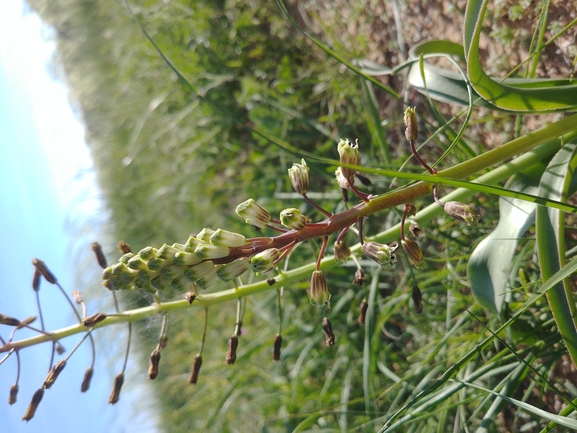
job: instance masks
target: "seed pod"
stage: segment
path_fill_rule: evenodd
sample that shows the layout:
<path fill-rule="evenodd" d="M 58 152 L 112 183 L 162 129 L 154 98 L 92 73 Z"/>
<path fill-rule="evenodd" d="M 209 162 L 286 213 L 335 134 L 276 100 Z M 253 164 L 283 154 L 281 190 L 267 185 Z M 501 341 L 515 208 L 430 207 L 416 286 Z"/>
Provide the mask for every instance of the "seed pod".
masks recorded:
<path fill-rule="evenodd" d="M 196 384 L 198 379 L 200 369 L 202 365 L 202 356 L 199 354 L 197 354 L 194 359 L 192 371 L 189 381 L 190 384 Z"/>
<path fill-rule="evenodd" d="M 154 350 L 153 350 L 149 358 L 149 362 L 148 377 L 149 380 L 155 380 L 159 373 L 159 369 L 158 368 L 161 357 L 160 351 L 156 349 Z"/>
<path fill-rule="evenodd" d="M 66 360 L 61 360 L 55 364 L 49 372 L 43 383 L 42 387 L 45 389 L 48 389 L 52 387 L 59 375 L 65 367 L 66 365 Z"/>
<path fill-rule="evenodd" d="M 89 389 L 94 370 L 92 366 L 88 367 L 84 374 L 84 377 L 81 386 L 81 392 L 85 392 Z"/>
<path fill-rule="evenodd" d="M 238 336 L 236 335 L 232 335 L 229 340 L 228 343 L 228 349 L 225 360 L 225 365 L 232 365 L 235 363 L 236 359 L 236 353 L 238 345 Z"/>
<path fill-rule="evenodd" d="M 19 389 L 19 385 L 17 384 L 13 384 L 10 389 L 8 401 L 9 404 L 11 405 L 17 402 L 17 397 Z"/>
<path fill-rule="evenodd" d="M 361 302 L 360 307 L 360 313 L 358 319 L 359 326 L 360 325 L 364 325 L 366 320 L 366 313 L 368 308 L 368 304 L 366 300 L 364 298 Z"/>
<path fill-rule="evenodd" d="M 39 404 L 41 401 L 43 397 L 44 393 L 44 388 L 40 388 L 35 392 L 29 405 L 22 419 L 23 421 L 27 421 L 31 420 L 34 416 Z"/>
<path fill-rule="evenodd" d="M 95 254 L 98 264 L 104 269 L 108 266 L 107 261 L 100 245 L 98 242 L 94 242 L 90 245 L 92 249 Z"/>
<path fill-rule="evenodd" d="M 332 325 L 330 321 L 326 316 L 322 320 L 322 326 L 323 330 L 325 333 L 326 341 L 325 341 L 327 346 L 330 347 L 334 345 L 335 343 L 335 337 L 332 330 Z"/>
<path fill-rule="evenodd" d="M 52 284 L 57 284 L 57 280 L 56 278 L 47 267 L 44 261 L 34 258 L 32 262 L 36 269 L 42 276 L 48 282 Z"/>
<path fill-rule="evenodd" d="M 111 393 L 109 399 L 109 404 L 116 404 L 119 400 L 120 391 L 124 381 L 124 375 L 123 373 L 119 373 L 115 378 L 112 392 Z"/>
<path fill-rule="evenodd" d="M 279 361 L 280 359 L 281 354 L 282 338 L 280 334 L 276 334 L 274 341 L 273 348 L 273 360 L 275 361 Z"/>

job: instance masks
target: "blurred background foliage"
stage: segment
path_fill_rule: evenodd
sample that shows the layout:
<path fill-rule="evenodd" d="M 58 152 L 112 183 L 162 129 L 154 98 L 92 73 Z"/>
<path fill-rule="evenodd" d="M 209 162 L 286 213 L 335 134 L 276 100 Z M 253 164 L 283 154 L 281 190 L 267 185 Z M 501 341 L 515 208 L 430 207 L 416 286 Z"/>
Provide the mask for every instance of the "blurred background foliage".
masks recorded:
<path fill-rule="evenodd" d="M 384 168 L 399 167 L 409 158 L 402 131 L 402 115 L 406 102 L 423 114 L 422 137 L 429 136 L 458 109 L 445 105 L 430 107 L 428 101 L 407 88 L 402 75 L 383 77 L 383 82 L 404 96 L 398 100 L 364 82 L 310 43 L 282 17 L 276 3 L 254 0 L 131 1 L 133 11 L 161 49 L 213 105 L 207 104 L 183 87 L 145 38 L 121 1 L 29 0 L 31 6 L 53 30 L 58 46 L 55 64 L 70 87 L 71 99 L 83 121 L 114 229 L 109 238 L 126 240 L 136 251 L 148 245 L 181 242 L 204 227 L 223 228 L 252 236 L 259 235 L 235 216 L 234 207 L 251 196 L 273 214 L 286 207 L 299 207 L 314 219 L 320 216 L 292 193 L 286 169 L 300 159 L 238 125 L 254 125 L 302 150 L 335 159 L 338 138 L 360 139 L 363 164 Z M 304 291 L 307 281 L 285 289 L 282 314 L 278 316 L 276 291 L 248 298 L 236 365 L 222 366 L 227 341 L 234 328 L 236 305 L 219 306 L 208 311 L 209 327 L 199 382 L 197 386 L 187 384 L 193 358 L 200 346 L 203 312 L 174 312 L 170 317 L 169 343 L 163 354 L 154 397 L 162 407 L 162 425 L 166 432 L 214 431 L 374 431 L 382 422 L 381 418 L 476 345 L 484 332 L 480 323 L 493 327 L 499 320 L 474 304 L 467 287 L 465 268 L 471 246 L 494 226 L 498 215 L 495 198 L 478 195 L 473 201 L 485 220 L 475 228 L 464 227 L 444 217 L 434 220 L 423 243 L 429 265 L 413 275 L 423 292 L 425 312 L 416 316 L 411 302 L 412 273 L 401 259 L 399 269 L 378 271 L 363 260 L 367 275 L 366 287 L 352 286 L 355 268 L 352 264 L 329 272 L 332 303 L 329 314 L 338 344 L 327 349 L 320 324 L 323 314 L 310 305 Z M 423 39 L 443 37 L 459 43 L 464 2 L 336 2 L 300 1 L 286 2 L 297 21 L 347 59 L 362 58 L 393 66 L 406 59 L 407 48 Z M 454 164 L 534 128 L 537 116 L 527 120 L 479 109 L 460 146 L 443 162 Z M 513 2 L 497 1 L 493 9 L 493 39 L 483 52 L 495 72 L 511 66 L 493 58 L 507 41 L 512 51 L 527 49 L 527 35 L 520 30 L 539 13 L 535 4 L 519 9 Z M 343 210 L 331 167 L 310 162 L 312 196 L 330 211 Z M 142 368 L 134 380 L 146 380 L 146 362 L 158 334 L 159 320 L 139 326 L 138 335 Z M 430 162 L 442 154 L 454 137 L 454 131 L 447 127 L 422 152 Z M 564 74 L 571 68 L 570 53 L 546 52 L 542 64 L 557 63 L 557 73 Z M 383 230 L 398 222 L 399 213 L 391 212 L 371 218 L 367 232 Z M 456 415 L 434 410 L 423 421 L 434 431 L 453 422 Z M 281 362 L 272 362 L 272 343 L 280 322 L 284 341 Z M 298 247 L 290 264 L 309 262 L 319 245 Z M 526 321 L 532 333 L 551 317 L 545 304 L 539 317 L 529 316 Z M 364 297 L 371 300 L 367 326 L 358 326 L 359 304 Z M 484 398 L 473 394 L 464 398 L 476 421 L 484 415 L 473 411 Z M 382 192 L 390 187 L 391 179 L 373 178 L 369 192 Z M 543 368 L 549 368 L 565 351 L 547 344 L 549 357 Z M 147 305 L 152 298 L 135 293 L 124 300 L 129 305 Z M 557 29 L 566 24 L 561 4 L 552 20 Z M 527 268 L 523 277 L 530 282 L 540 279 L 535 268 Z M 517 417 L 498 420 L 503 430 L 514 428 Z M 481 355 L 481 362 L 504 350 L 496 345 Z M 487 377 L 486 387 L 498 384 L 503 376 Z M 531 258 L 530 244 L 524 248 L 524 260 Z M 557 41 L 561 50 L 566 36 Z"/>

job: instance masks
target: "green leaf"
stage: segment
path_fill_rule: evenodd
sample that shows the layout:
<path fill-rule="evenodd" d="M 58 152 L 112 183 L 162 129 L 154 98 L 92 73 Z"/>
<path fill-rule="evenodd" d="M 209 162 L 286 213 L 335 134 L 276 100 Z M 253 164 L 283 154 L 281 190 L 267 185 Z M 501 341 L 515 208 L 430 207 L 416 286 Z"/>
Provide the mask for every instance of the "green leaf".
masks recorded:
<path fill-rule="evenodd" d="M 468 265 L 468 273 L 473 294 L 479 303 L 484 307 L 500 313 L 508 290 L 512 261 L 520 238 L 534 221 L 536 204 L 516 198 L 500 197 L 499 202 L 499 210 L 500 216 L 498 225 L 475 249 L 471 255 Z M 538 164 L 529 171 L 513 176 L 506 186 L 507 189 L 531 194 L 535 194 L 538 190 L 539 178 L 545 168 L 543 164 Z"/>
<path fill-rule="evenodd" d="M 564 215 L 560 210 L 538 205 L 536 223 L 537 249 L 542 278 L 544 282 L 561 269 L 565 262 L 564 223 Z M 577 166 L 577 142 L 564 145 L 551 161 L 541 179 L 539 194 L 544 197 L 561 201 L 565 201 L 570 194 L 574 172 Z M 569 282 L 565 280 L 555 285 L 553 289 L 547 295 L 550 307 L 560 332 L 574 363 L 577 363 L 577 328 L 575 320 L 576 313 L 575 304 Z"/>

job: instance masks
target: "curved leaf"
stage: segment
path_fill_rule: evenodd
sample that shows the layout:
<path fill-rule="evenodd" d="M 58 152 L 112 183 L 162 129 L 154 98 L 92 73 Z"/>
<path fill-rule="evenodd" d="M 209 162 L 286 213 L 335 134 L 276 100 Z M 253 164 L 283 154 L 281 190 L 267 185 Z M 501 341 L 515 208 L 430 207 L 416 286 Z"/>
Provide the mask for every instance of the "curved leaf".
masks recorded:
<path fill-rule="evenodd" d="M 536 204 L 515 198 L 501 197 L 499 201 L 499 208 L 500 216 L 498 225 L 475 249 L 471 255 L 468 265 L 468 273 L 473 294 L 479 303 L 486 308 L 500 312 L 508 289 L 510 277 L 510 270 L 519 239 L 534 221 Z M 538 192 L 539 178 L 546 167 L 539 163 L 527 173 L 521 173 L 511 178 L 507 185 L 507 189 L 525 193 L 534 194 Z"/>

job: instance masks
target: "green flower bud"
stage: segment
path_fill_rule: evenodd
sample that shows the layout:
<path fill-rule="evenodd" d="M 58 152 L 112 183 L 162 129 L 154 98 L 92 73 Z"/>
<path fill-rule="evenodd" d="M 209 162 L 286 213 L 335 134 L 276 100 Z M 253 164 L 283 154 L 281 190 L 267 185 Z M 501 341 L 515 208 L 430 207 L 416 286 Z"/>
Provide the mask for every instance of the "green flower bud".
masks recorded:
<path fill-rule="evenodd" d="M 176 265 L 195 265 L 201 262 L 203 260 L 200 258 L 195 254 L 194 253 L 181 251 L 176 254 L 173 259 L 173 263 Z"/>
<path fill-rule="evenodd" d="M 348 260 L 351 254 L 349 249 L 347 245 L 341 240 L 342 241 L 335 242 L 334 245 L 334 252 L 335 260 L 339 262 L 344 263 Z"/>
<path fill-rule="evenodd" d="M 391 246 L 374 242 L 365 242 L 361 247 L 361 251 L 367 256 L 378 263 L 383 267 L 393 267 L 396 262 L 396 257 L 395 250 L 399 247 L 396 243 L 391 245 Z"/>
<path fill-rule="evenodd" d="M 172 279 L 166 277 L 166 276 L 161 275 L 151 280 L 150 284 L 157 290 L 162 291 L 169 286 L 172 281 Z"/>
<path fill-rule="evenodd" d="M 186 243 L 184 245 L 184 252 L 193 253 L 196 248 L 203 241 L 198 240 L 195 236 L 190 236 Z"/>
<path fill-rule="evenodd" d="M 181 250 L 170 245 L 164 244 L 157 252 L 156 258 L 159 259 L 172 261 L 172 260 L 177 252 L 181 251 Z"/>
<path fill-rule="evenodd" d="M 157 256 L 158 251 L 157 249 L 149 246 L 141 250 L 138 254 L 138 255 L 142 260 L 147 261 Z"/>
<path fill-rule="evenodd" d="M 454 201 L 449 201 L 444 205 L 444 209 L 447 214 L 456 219 L 464 222 L 470 226 L 476 224 L 479 220 L 479 215 L 475 214 L 473 210 L 470 206 L 460 202 Z"/>
<path fill-rule="evenodd" d="M 134 270 L 147 270 L 149 269 L 147 261 L 143 260 L 139 254 L 132 257 L 129 261 L 128 259 L 127 265 L 128 267 Z"/>
<path fill-rule="evenodd" d="M 280 214 L 280 220 L 282 225 L 290 229 L 295 230 L 300 230 L 304 228 L 309 220 L 308 218 L 301 213 L 299 209 L 293 208 L 289 208 L 284 210 Z"/>
<path fill-rule="evenodd" d="M 219 269 L 220 265 L 216 266 L 214 266 L 212 270 L 206 275 L 196 281 L 196 284 L 202 289 L 207 289 L 212 285 L 218 281 L 219 281 L 219 279 L 216 273 L 217 269 Z"/>
<path fill-rule="evenodd" d="M 414 241 L 408 238 L 406 238 L 400 242 L 407 255 L 411 264 L 417 268 L 422 267 L 424 261 L 424 257 L 422 252 L 418 244 Z"/>
<path fill-rule="evenodd" d="M 280 256 L 281 252 L 275 248 L 271 248 L 257 254 L 251 258 L 251 264 L 253 272 L 257 273 L 257 274 L 265 272 L 272 268 L 275 264 L 275 262 Z"/>
<path fill-rule="evenodd" d="M 330 308 L 330 298 L 331 296 L 328 290 L 326 279 L 322 271 L 314 271 L 311 277 L 310 288 L 309 286 L 308 294 L 311 304 L 315 305 L 318 307 L 322 307 L 328 304 L 328 308 Z"/>
<path fill-rule="evenodd" d="M 155 258 L 150 259 L 148 262 L 148 268 L 151 270 L 160 270 L 166 267 L 174 265 L 173 264 L 172 259 L 164 259 L 155 257 Z"/>
<path fill-rule="evenodd" d="M 250 224 L 259 228 L 264 228 L 268 225 L 271 220 L 270 214 L 263 208 L 253 199 L 249 199 L 244 202 L 238 205 L 235 210 L 238 216 L 244 219 L 247 224 Z"/>
<path fill-rule="evenodd" d="M 171 288 L 180 292 L 186 292 L 190 290 L 191 283 L 185 278 L 181 275 L 181 276 L 177 277 L 171 281 L 170 285 L 170 289 Z"/>
<path fill-rule="evenodd" d="M 135 255 L 132 253 L 127 253 L 120 257 L 119 262 L 127 264 L 129 260 L 133 258 Z"/>
<path fill-rule="evenodd" d="M 203 260 L 207 260 L 225 257 L 229 255 L 230 249 L 226 246 L 219 246 L 211 244 L 199 244 L 194 251 L 194 254 Z"/>
<path fill-rule="evenodd" d="M 409 107 L 405 110 L 404 117 L 404 123 L 406 128 L 405 131 L 405 136 L 408 141 L 416 140 L 418 136 L 418 123 L 416 115 L 416 107 Z"/>
<path fill-rule="evenodd" d="M 197 236 L 196 238 L 199 240 L 207 242 L 210 242 L 210 238 L 215 232 L 214 230 L 207 228 L 205 228 L 201 230 L 201 231 Z"/>
<path fill-rule="evenodd" d="M 348 139 L 341 139 L 338 144 L 337 148 L 340 158 L 341 165 L 342 164 L 359 165 L 360 157 L 358 146 L 358 139 L 354 144 L 350 143 Z M 341 166 L 341 172 L 343 176 L 347 179 L 351 178 L 356 174 L 357 170 Z"/>
<path fill-rule="evenodd" d="M 222 281 L 227 282 L 233 280 L 241 275 L 251 267 L 251 261 L 247 258 L 240 258 L 230 263 L 226 264 L 219 268 L 216 272 L 217 275 Z"/>
<path fill-rule="evenodd" d="M 208 275 L 214 270 L 215 265 L 210 261 L 204 261 L 188 268 L 183 272 L 183 276 L 190 282 L 195 282 Z"/>
<path fill-rule="evenodd" d="M 305 160 L 301 159 L 302 164 L 293 163 L 293 165 L 288 171 L 291 182 L 294 189 L 297 193 L 301 195 L 305 195 L 308 191 L 309 183 L 309 177 L 308 173 L 310 169 L 306 164 Z"/>
<path fill-rule="evenodd" d="M 112 266 L 112 270 L 113 278 L 119 280 L 123 284 L 130 284 L 134 282 L 138 275 L 138 271 L 131 269 L 123 262 L 120 262 Z"/>
<path fill-rule="evenodd" d="M 244 236 L 240 234 L 224 230 L 219 228 L 211 235 L 210 239 L 210 243 L 217 246 L 236 247 L 242 246 L 247 242 Z"/>

